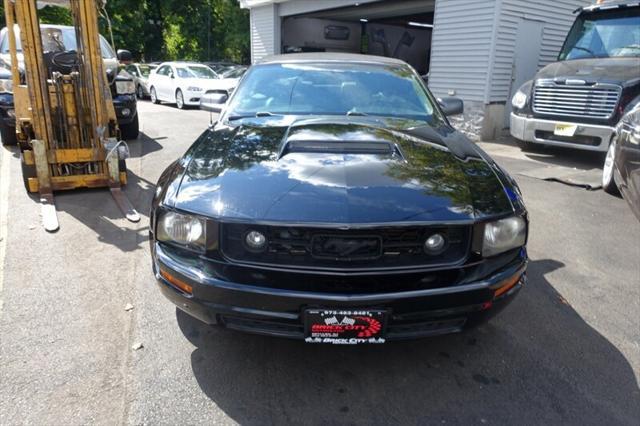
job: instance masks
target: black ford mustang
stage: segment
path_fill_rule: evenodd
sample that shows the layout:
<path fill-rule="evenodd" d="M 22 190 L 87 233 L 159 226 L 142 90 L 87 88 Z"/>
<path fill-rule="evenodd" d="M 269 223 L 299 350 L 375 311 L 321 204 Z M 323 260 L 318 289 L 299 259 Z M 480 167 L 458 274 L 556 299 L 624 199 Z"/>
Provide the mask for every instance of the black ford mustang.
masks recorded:
<path fill-rule="evenodd" d="M 337 344 L 374 343 L 460 331 L 466 326 L 488 318 L 507 304 L 525 283 L 528 217 L 517 185 L 488 155 L 451 127 L 439 102 L 433 98 L 413 69 L 399 60 L 356 55 L 301 54 L 272 57 L 252 67 L 228 102 L 218 122 L 202 134 L 181 159 L 172 164 L 159 179 L 151 213 L 151 247 L 154 271 L 162 292 L 181 309 L 204 322 L 244 331 Z"/>

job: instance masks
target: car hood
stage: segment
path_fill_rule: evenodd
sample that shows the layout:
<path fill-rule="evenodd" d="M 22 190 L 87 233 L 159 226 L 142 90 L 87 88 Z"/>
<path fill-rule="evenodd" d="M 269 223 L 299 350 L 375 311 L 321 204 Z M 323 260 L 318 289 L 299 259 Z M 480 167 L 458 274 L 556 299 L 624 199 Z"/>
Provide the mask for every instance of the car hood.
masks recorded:
<path fill-rule="evenodd" d="M 371 223 L 475 220 L 480 217 L 503 214 L 514 210 L 494 166 L 465 138 L 445 124 L 435 128 L 424 126 L 402 131 L 390 130 L 378 124 L 356 124 L 352 122 L 326 122 L 312 120 L 292 125 L 247 124 L 230 127 L 222 126 L 207 130 L 175 167 L 181 168 L 180 173 L 174 173 L 174 181 L 163 183 L 167 187 L 162 203 L 179 209 L 212 217 L 254 221 L 300 223 Z"/>
<path fill-rule="evenodd" d="M 213 89 L 219 89 L 222 85 L 221 80 L 217 79 L 197 78 L 191 78 L 185 80 L 185 86 L 195 86 L 200 87 L 206 90 Z"/>
<path fill-rule="evenodd" d="M 640 80 L 640 75 L 638 71 L 640 68 L 640 58 L 594 58 L 592 59 L 583 59 L 562 61 L 549 64 L 543 68 L 537 73 L 536 78 L 555 79 L 563 80 L 568 78 L 573 79 L 580 79 L 590 82 L 604 82 L 624 85 L 636 81 Z"/>

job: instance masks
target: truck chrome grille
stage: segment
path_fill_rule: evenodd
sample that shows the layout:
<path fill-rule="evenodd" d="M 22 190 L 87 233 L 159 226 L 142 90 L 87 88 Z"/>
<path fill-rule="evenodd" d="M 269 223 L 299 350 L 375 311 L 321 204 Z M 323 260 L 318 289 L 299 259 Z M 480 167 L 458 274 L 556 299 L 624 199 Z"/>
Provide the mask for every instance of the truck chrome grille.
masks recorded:
<path fill-rule="evenodd" d="M 599 119 L 610 119 L 614 113 L 621 94 L 621 87 L 609 84 L 583 85 L 575 85 L 559 84 L 551 80 L 538 80 L 535 85 L 533 97 L 533 111 L 540 114 L 560 116 Z"/>

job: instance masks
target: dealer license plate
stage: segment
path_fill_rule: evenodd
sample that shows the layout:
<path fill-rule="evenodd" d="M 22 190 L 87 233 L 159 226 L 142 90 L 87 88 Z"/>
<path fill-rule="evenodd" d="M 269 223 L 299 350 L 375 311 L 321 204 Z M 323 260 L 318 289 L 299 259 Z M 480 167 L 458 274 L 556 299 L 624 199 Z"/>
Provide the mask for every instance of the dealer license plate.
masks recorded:
<path fill-rule="evenodd" d="M 554 135 L 560 136 L 573 137 L 577 129 L 577 125 L 573 124 L 557 123 L 555 125 L 554 131 Z"/>
<path fill-rule="evenodd" d="M 385 330 L 388 313 L 383 310 L 332 310 L 313 309 L 305 311 L 305 341 L 309 343 L 317 343 L 351 345 L 362 344 L 380 344 L 385 342 Z"/>

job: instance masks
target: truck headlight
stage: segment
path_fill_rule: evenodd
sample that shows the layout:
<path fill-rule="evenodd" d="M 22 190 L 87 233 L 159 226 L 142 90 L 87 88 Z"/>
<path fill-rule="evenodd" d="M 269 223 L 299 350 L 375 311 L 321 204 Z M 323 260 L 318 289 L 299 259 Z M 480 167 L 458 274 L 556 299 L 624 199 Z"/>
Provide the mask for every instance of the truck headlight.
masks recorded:
<path fill-rule="evenodd" d="M 129 94 L 133 94 L 136 92 L 136 88 L 134 82 L 130 80 L 118 80 L 115 82 L 116 86 L 116 93 L 120 95 Z"/>
<path fill-rule="evenodd" d="M 483 257 L 490 257 L 518 247 L 524 246 L 526 242 L 527 232 L 527 222 L 521 217 L 515 216 L 485 224 L 482 251 Z"/>
<path fill-rule="evenodd" d="M 511 102 L 513 107 L 517 109 L 523 109 L 526 105 L 529 94 L 531 90 L 532 81 L 528 81 L 523 84 L 518 90 L 512 98 Z"/>
<path fill-rule="evenodd" d="M 0 82 L 0 92 L 3 93 L 13 93 L 13 81 L 10 79 L 1 79 Z"/>
<path fill-rule="evenodd" d="M 160 241 L 178 244 L 184 246 L 200 251 L 204 252 L 206 245 L 206 221 L 198 217 L 172 211 L 165 211 L 160 214 L 157 226 L 157 239 Z"/>

